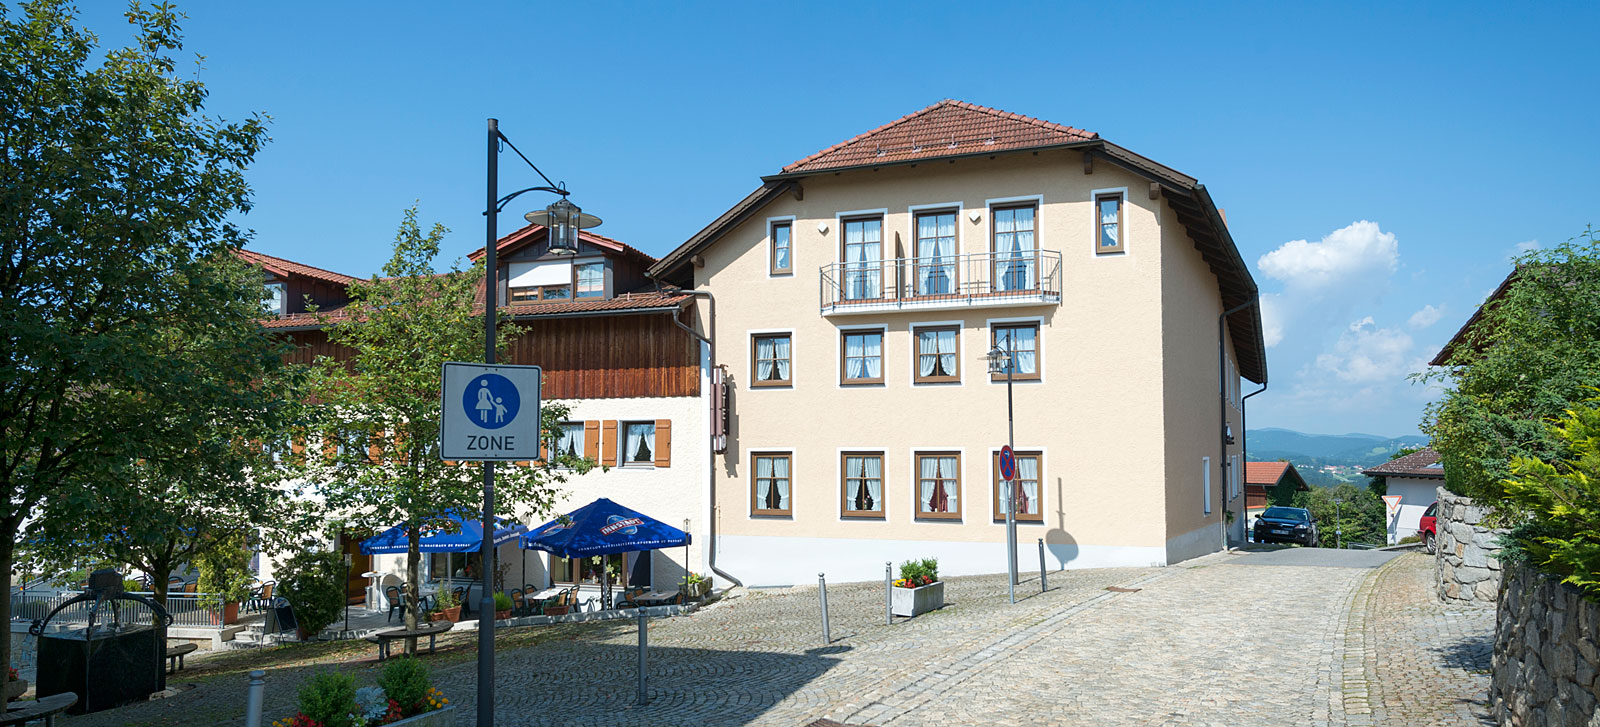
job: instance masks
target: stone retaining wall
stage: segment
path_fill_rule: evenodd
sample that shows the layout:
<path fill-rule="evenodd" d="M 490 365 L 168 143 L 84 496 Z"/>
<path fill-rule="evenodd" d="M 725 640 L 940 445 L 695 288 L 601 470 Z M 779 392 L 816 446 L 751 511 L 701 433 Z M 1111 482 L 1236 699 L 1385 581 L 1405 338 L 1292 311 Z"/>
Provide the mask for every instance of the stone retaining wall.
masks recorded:
<path fill-rule="evenodd" d="M 1457 495 L 1440 486 L 1437 490 L 1438 505 L 1435 573 L 1439 599 L 1446 602 L 1476 603 L 1486 605 L 1495 603 L 1499 592 L 1502 574 L 1498 556 L 1500 549 L 1498 538 L 1504 531 L 1483 526 L 1484 511 L 1469 498 Z"/>
<path fill-rule="evenodd" d="M 1575 589 L 1526 567 L 1511 568 L 1498 604 L 1490 695 L 1491 708 L 1499 725 L 1588 725 L 1600 723 L 1600 679 L 1600 652 L 1595 641 L 1600 630 L 1600 605 L 1584 600 Z"/>

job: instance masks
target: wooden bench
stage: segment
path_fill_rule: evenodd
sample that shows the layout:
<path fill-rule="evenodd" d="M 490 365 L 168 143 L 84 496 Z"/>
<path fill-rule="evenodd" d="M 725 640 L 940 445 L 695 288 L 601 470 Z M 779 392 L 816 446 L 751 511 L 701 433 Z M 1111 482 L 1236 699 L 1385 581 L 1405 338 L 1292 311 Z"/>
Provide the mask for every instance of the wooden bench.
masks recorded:
<path fill-rule="evenodd" d="M 365 640 L 378 646 L 378 661 L 388 658 L 391 642 L 397 639 L 418 638 L 427 637 L 429 654 L 434 653 L 436 636 L 452 629 L 455 623 L 448 621 L 438 621 L 419 627 L 415 630 L 396 629 L 369 635 Z"/>
<path fill-rule="evenodd" d="M 189 654 L 197 650 L 197 646 L 192 643 L 185 643 L 176 646 L 165 648 L 165 657 L 168 663 L 167 674 L 172 674 L 184 668 L 184 657 Z"/>
<path fill-rule="evenodd" d="M 42 719 L 47 727 L 54 726 L 56 715 L 67 710 L 78 701 L 77 695 L 71 691 L 41 698 L 36 701 L 11 702 L 8 709 L 0 717 L 0 725 L 21 725 Z"/>

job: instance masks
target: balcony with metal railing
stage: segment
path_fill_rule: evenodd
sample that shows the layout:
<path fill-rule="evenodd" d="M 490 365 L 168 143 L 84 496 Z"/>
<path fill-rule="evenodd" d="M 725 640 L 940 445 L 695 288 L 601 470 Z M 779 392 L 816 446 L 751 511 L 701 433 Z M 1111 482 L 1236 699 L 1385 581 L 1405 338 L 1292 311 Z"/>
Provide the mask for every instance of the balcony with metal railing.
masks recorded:
<path fill-rule="evenodd" d="M 834 263 L 820 268 L 820 312 L 827 316 L 886 312 L 1053 305 L 1060 304 L 1062 288 L 1062 260 L 1060 251 L 993 252 Z"/>

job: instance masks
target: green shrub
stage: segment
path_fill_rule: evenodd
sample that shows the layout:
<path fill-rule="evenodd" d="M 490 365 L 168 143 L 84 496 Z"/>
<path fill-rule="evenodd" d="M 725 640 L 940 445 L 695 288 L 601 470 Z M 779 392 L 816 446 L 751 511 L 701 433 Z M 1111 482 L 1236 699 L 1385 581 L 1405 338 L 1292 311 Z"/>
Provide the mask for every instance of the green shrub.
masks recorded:
<path fill-rule="evenodd" d="M 298 691 L 299 711 L 325 727 L 354 727 L 352 716 L 357 711 L 355 682 L 353 676 L 335 671 L 322 671 L 312 676 Z"/>
<path fill-rule="evenodd" d="M 254 578 L 249 569 L 250 554 L 245 547 L 245 532 L 239 531 L 214 539 L 194 560 L 199 572 L 199 592 L 207 595 L 201 599 L 203 605 L 217 606 L 227 602 L 241 602 L 251 595 Z"/>
<path fill-rule="evenodd" d="M 1552 438 L 1564 445 L 1566 455 L 1552 464 L 1530 457 L 1516 457 L 1511 464 L 1512 477 L 1502 481 L 1506 514 L 1516 523 L 1506 537 L 1508 555 L 1558 577 L 1581 591 L 1591 600 L 1600 601 L 1600 407 L 1591 405 L 1570 410 L 1550 427 Z"/>
<path fill-rule="evenodd" d="M 453 590 L 442 588 L 437 592 L 435 597 L 436 607 L 439 610 L 444 610 L 462 605 Z"/>
<path fill-rule="evenodd" d="M 388 660 L 377 682 L 387 695 L 399 704 L 404 715 L 409 716 L 422 711 L 426 705 L 431 684 L 428 668 L 417 658 L 410 656 L 402 656 Z"/>
<path fill-rule="evenodd" d="M 900 578 L 904 580 L 919 581 L 938 581 L 938 566 L 937 559 L 931 558 L 926 558 L 921 560 L 912 560 L 904 562 L 900 565 Z"/>
<path fill-rule="evenodd" d="M 503 592 L 496 592 L 492 595 L 496 611 L 507 611 L 512 609 L 513 605 L 512 599 L 508 595 Z"/>
<path fill-rule="evenodd" d="M 297 553 L 286 561 L 282 569 L 285 575 L 280 578 L 278 588 L 291 605 L 300 627 L 314 635 L 334 622 L 345 605 L 345 584 L 341 554 L 329 551 Z"/>

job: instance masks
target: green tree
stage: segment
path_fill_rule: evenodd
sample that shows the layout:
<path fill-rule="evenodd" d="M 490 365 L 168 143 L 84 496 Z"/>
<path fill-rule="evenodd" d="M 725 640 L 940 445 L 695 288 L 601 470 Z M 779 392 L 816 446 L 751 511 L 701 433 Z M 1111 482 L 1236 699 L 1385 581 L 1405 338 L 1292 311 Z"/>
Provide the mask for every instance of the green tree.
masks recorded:
<path fill-rule="evenodd" d="M 1566 448 L 1546 423 L 1561 417 L 1570 406 L 1590 396 L 1587 388 L 1600 383 L 1600 239 L 1591 228 L 1582 235 L 1552 248 L 1531 251 L 1519 257 L 1504 296 L 1485 304 L 1476 323 L 1465 334 L 1463 345 L 1456 346 L 1445 364 L 1418 376 L 1422 381 L 1452 385 L 1445 395 L 1427 409 L 1422 427 L 1441 456 L 1448 489 L 1494 505 L 1507 497 L 1503 485 L 1511 476 L 1511 462 L 1519 457 L 1554 463 Z"/>
<path fill-rule="evenodd" d="M 351 350 L 349 361 L 319 360 L 309 387 L 318 412 L 316 428 L 322 446 L 308 446 L 305 469 L 307 481 L 316 482 L 333 526 L 372 532 L 403 523 L 410 532 L 406 571 L 407 628 L 415 628 L 419 586 L 420 534 L 423 525 L 453 528 L 445 513 L 481 513 L 482 473 L 480 466 L 440 460 L 438 447 L 441 370 L 444 362 L 483 360 L 484 335 L 478 289 L 483 265 L 436 274 L 432 265 L 446 230 L 437 224 L 424 235 L 414 207 L 406 212 L 382 277 L 350 286 L 350 302 L 335 315 L 322 315 L 331 342 Z M 587 472 L 593 461 L 559 457 L 563 470 L 538 466 L 501 466 L 496 475 L 496 514 L 515 517 L 519 508 L 546 515 L 567 472 Z M 548 441 L 567 410 L 563 406 L 544 403 L 541 436 Z M 520 329 L 506 320 L 498 322 L 497 349 L 505 351 Z"/>
<path fill-rule="evenodd" d="M 243 172 L 266 140 L 263 118 L 226 123 L 202 116 L 205 85 L 177 75 L 172 54 L 181 47 L 177 13 L 170 6 L 132 7 L 127 15 L 136 32 L 131 46 L 98 57 L 96 36 L 76 26 L 76 16 L 63 0 L 34 0 L 18 7 L 0 6 L 0 99 L 7 121 L 0 129 L 0 284 L 0 314 L 8 346 L 0 377 L 0 588 L 9 590 L 21 527 L 42 517 L 71 517 L 100 482 L 117 479 L 132 464 L 184 451 L 190 432 L 173 430 L 160 412 L 191 398 L 216 392 L 195 382 L 188 357 L 170 355 L 164 330 L 198 330 L 211 322 L 231 326 L 234 308 L 214 305 L 216 278 L 205 269 L 227 250 L 242 246 L 248 236 L 232 221 L 251 206 Z M 0 599 L 0 623 L 9 622 L 9 599 Z M 9 642 L 0 642 L 0 663 L 9 660 Z"/>
<path fill-rule="evenodd" d="M 1600 408 L 1592 404 L 1572 409 L 1550 426 L 1551 434 L 1567 450 L 1564 458 L 1553 464 L 1529 457 L 1518 457 L 1511 463 L 1512 476 L 1503 483 L 1505 498 L 1496 504 L 1516 524 L 1510 529 L 1505 556 L 1524 558 L 1530 565 L 1561 577 L 1563 581 L 1583 591 L 1589 599 L 1600 601 Z"/>
<path fill-rule="evenodd" d="M 1385 509 L 1382 500 L 1366 488 L 1346 482 L 1333 487 L 1314 487 L 1309 491 L 1296 493 L 1293 506 L 1309 509 L 1316 521 L 1321 541 L 1328 546 L 1351 543 L 1384 544 L 1388 535 L 1384 517 Z"/>

